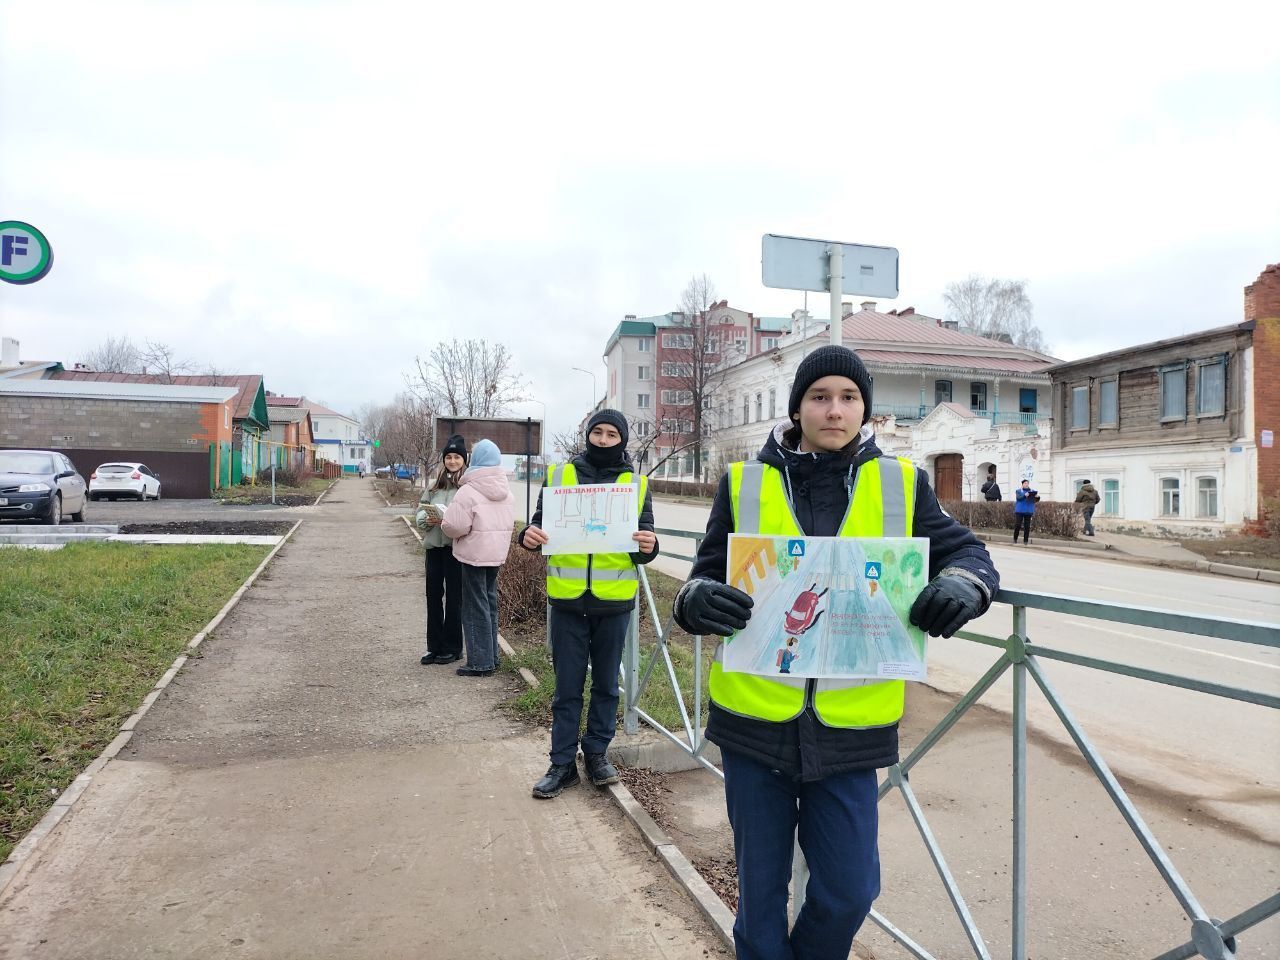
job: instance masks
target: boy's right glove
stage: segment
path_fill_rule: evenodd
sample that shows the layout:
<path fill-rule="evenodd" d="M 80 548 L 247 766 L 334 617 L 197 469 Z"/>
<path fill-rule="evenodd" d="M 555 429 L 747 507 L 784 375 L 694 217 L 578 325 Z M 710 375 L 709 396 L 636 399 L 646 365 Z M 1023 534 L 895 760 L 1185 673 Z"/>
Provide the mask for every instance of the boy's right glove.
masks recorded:
<path fill-rule="evenodd" d="M 751 616 L 754 601 L 748 594 L 731 586 L 709 579 L 699 579 L 688 582 L 681 592 L 680 599 L 682 619 L 694 633 L 727 636 L 744 627 Z"/>

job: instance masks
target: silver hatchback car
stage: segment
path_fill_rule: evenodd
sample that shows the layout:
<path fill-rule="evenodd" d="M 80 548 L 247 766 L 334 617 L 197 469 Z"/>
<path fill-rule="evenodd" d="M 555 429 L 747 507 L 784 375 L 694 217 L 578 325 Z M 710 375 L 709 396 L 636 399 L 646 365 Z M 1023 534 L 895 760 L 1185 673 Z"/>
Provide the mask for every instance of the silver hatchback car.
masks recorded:
<path fill-rule="evenodd" d="M 0 450 L 0 519 L 28 519 L 59 525 L 64 515 L 77 522 L 84 522 L 87 499 L 87 484 L 68 458 L 54 451 L 28 450 Z"/>

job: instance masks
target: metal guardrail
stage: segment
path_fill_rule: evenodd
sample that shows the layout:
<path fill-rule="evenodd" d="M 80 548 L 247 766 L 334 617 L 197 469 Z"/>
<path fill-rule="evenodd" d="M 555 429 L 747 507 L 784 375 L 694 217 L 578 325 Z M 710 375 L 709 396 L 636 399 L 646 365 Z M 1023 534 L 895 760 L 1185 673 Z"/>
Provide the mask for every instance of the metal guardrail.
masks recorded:
<path fill-rule="evenodd" d="M 902 796 L 976 957 L 991 960 L 990 952 L 910 784 L 909 773 L 1006 671 L 1012 671 L 1013 820 L 1011 918 L 1013 960 L 1026 960 L 1027 904 L 1027 679 L 1034 681 L 1190 921 L 1189 940 L 1159 955 L 1155 960 L 1181 960 L 1198 956 L 1213 960 L 1237 958 L 1236 935 L 1280 912 L 1280 892 L 1223 922 L 1210 916 L 1152 832 L 1101 755 L 1044 674 L 1039 661 L 1052 660 L 1280 710 L 1280 696 L 1074 653 L 1032 643 L 1027 628 L 1029 609 L 1269 647 L 1280 647 L 1280 626 L 1261 622 L 1201 616 L 1052 594 L 1001 590 L 993 601 L 1012 606 L 1012 633 L 1003 639 L 962 630 L 954 636 L 1001 650 L 1000 657 L 904 759 L 888 769 L 878 792 L 881 799 L 896 789 Z M 668 648 L 673 616 L 660 617 L 644 566 L 639 568 L 640 584 L 658 637 L 646 664 L 641 666 L 638 607 L 633 613 L 623 658 L 624 730 L 635 734 L 641 719 L 721 779 L 724 773 L 702 756 L 706 743 L 702 729 L 703 663 L 701 635 L 694 638 L 694 683 L 692 711 L 687 707 Z M 660 659 L 680 707 L 686 741 L 639 708 L 639 701 L 652 679 Z M 868 918 L 919 960 L 935 960 L 926 949 L 873 908 Z M 808 875 L 797 849 L 792 910 L 798 913 Z M 658 529 L 660 536 L 695 541 L 695 553 L 706 535 L 693 531 Z M 694 558 L 664 551 L 660 555 L 686 560 Z"/>

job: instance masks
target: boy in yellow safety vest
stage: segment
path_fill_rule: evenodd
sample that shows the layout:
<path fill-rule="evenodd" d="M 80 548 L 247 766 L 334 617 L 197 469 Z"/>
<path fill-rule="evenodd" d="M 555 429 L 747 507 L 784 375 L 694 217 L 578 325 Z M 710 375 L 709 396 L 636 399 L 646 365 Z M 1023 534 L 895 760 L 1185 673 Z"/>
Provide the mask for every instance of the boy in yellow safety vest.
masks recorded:
<path fill-rule="evenodd" d="M 751 675 L 723 670 L 718 652 L 709 674 L 710 708 L 706 737 L 721 748 L 728 814 L 733 831 L 739 878 L 739 905 L 734 930 L 738 958 L 761 960 L 847 959 L 854 937 L 879 892 L 876 770 L 898 762 L 898 722 L 903 712 L 904 682 Z M 859 357 L 847 348 L 826 345 L 810 354 L 799 366 L 788 401 L 789 423 L 778 423 L 755 460 L 730 465 L 720 484 L 691 576 L 675 598 L 675 619 L 689 633 L 729 636 L 751 618 L 752 597 L 726 584 L 727 537 L 732 531 L 795 536 L 924 537 L 930 540 L 930 581 L 910 611 L 910 620 L 932 635 L 948 637 L 988 608 L 1000 582 L 984 544 L 942 510 L 924 472 L 905 459 L 885 457 L 877 447 L 869 425 L 873 381 Z M 797 835 L 810 872 L 804 906 L 793 928 L 788 930 L 787 893 Z"/>
<path fill-rule="evenodd" d="M 549 631 L 556 679 L 549 769 L 531 790 L 534 797 L 548 800 L 579 781 L 576 760 L 586 675 L 589 662 L 593 678 L 586 732 L 580 741 L 588 777 L 596 787 L 618 782 L 619 776 L 606 754 L 615 732 L 619 670 L 625 637 L 638 590 L 637 564 L 649 563 L 659 551 L 646 476 L 635 477 L 626 449 L 630 431 L 624 414 L 607 408 L 589 418 L 585 454 L 549 472 L 543 488 L 596 483 L 639 483 L 637 549 L 630 553 L 552 554 L 548 558 L 547 593 L 551 609 Z M 517 541 L 525 549 L 537 550 L 555 536 L 541 528 L 543 501 L 541 492 L 535 513 Z"/>

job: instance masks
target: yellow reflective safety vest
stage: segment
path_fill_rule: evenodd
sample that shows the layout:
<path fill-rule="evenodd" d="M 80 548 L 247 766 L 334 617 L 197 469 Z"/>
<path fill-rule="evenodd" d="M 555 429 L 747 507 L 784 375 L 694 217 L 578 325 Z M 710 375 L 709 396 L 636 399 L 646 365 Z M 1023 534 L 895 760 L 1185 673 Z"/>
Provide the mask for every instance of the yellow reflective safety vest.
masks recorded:
<path fill-rule="evenodd" d="M 594 554 L 558 554 L 547 557 L 547 594 L 550 599 L 576 600 L 589 590 L 592 596 L 599 600 L 625 602 L 634 600 L 638 591 L 638 575 L 634 561 L 629 553 L 598 553 Z M 576 469 L 572 463 L 551 467 L 546 483 L 548 487 L 577 485 Z M 642 509 L 647 490 L 647 477 L 642 475 L 639 479 L 637 510 Z M 606 483 L 613 484 L 630 484 L 635 482 L 631 472 L 627 471 Z"/>
<path fill-rule="evenodd" d="M 902 680 L 818 679 L 762 676 L 723 670 L 721 643 L 711 668 L 708 685 L 711 698 L 722 709 L 748 718 L 782 723 L 800 716 L 808 701 L 823 724 L 841 728 L 867 728 L 889 726 L 901 720 L 906 686 Z M 863 463 L 854 476 L 853 493 L 838 535 L 847 537 L 908 537 L 912 532 L 916 477 L 914 466 L 905 458 L 880 457 Z M 757 460 L 730 464 L 727 476 L 735 532 L 784 536 L 804 536 L 787 498 L 782 471 Z"/>

